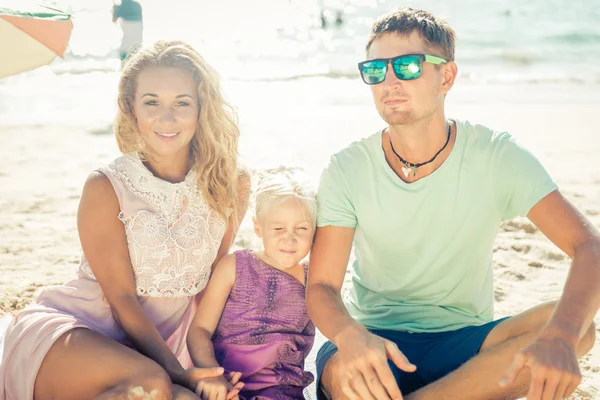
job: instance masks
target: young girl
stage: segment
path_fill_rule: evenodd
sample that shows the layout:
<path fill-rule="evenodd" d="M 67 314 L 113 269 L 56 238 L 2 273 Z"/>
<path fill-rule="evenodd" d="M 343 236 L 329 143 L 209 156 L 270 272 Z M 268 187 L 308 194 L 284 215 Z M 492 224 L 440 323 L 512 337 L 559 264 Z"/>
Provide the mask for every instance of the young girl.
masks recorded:
<path fill-rule="evenodd" d="M 297 169 L 278 168 L 267 172 L 261 179 L 257 188 L 254 230 L 263 243 L 263 251 L 240 250 L 223 258 L 216 268 L 200 302 L 198 310 L 188 333 L 187 343 L 194 365 L 198 367 L 224 367 L 226 372 L 239 371 L 244 385 L 239 398 L 256 399 L 302 399 L 304 388 L 312 382 L 313 375 L 304 371 L 304 360 L 313 345 L 315 329 L 306 312 L 304 295 L 308 264 L 303 261 L 311 247 L 316 223 L 316 200 L 314 191 L 303 173 Z M 221 377 L 202 380 L 197 391 L 205 400 L 224 399 L 227 392 L 232 390 L 232 383 Z"/>
<path fill-rule="evenodd" d="M 118 111 L 115 133 L 122 156 L 92 172 L 84 186 L 78 213 L 78 228 L 83 254 L 77 277 L 64 285 L 45 289 L 35 302 L 14 317 L 4 336 L 4 350 L 0 364 L 0 400 L 63 399 L 196 399 L 194 392 L 203 378 L 222 375 L 222 370 L 193 368 L 186 346 L 186 333 L 195 311 L 196 296 L 205 286 L 213 266 L 228 252 L 238 225 L 245 212 L 249 190 L 248 174 L 241 174 L 237 164 L 238 129 L 231 109 L 223 98 L 216 73 L 193 48 L 181 42 L 160 42 L 134 55 L 124 67 L 119 84 Z M 230 386 L 235 387 L 238 375 L 227 376 Z M 236 389 L 228 393 L 234 398 Z"/>

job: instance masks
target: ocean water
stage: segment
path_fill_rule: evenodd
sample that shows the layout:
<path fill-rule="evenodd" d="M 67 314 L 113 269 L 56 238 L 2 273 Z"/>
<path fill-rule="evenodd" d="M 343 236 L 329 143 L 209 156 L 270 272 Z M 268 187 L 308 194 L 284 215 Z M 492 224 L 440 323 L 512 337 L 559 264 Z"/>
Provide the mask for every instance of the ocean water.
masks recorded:
<path fill-rule="evenodd" d="M 196 47 L 218 70 L 222 78 L 236 89 L 243 88 L 255 92 L 271 83 L 296 82 L 285 87 L 309 86 L 317 90 L 333 80 L 359 80 L 356 64 L 364 58 L 364 46 L 372 22 L 376 17 L 402 4 L 425 9 L 447 20 L 457 32 L 456 60 L 459 66 L 458 82 L 474 88 L 484 85 L 504 86 L 545 84 L 561 86 L 600 87 L 600 0 L 416 0 L 405 2 L 386 0 L 227 0 L 190 2 L 186 0 L 141 0 L 144 16 L 146 44 L 161 39 L 182 39 Z M 108 0 L 41 0 L 41 3 L 69 11 L 73 14 L 74 29 L 65 60 L 58 59 L 48 67 L 0 80 L 0 123 L 45 122 L 62 119 L 69 113 L 87 105 L 85 112 L 71 115 L 71 122 L 83 118 L 102 120 L 113 114 L 115 89 L 120 63 L 117 56 L 121 30 L 111 21 L 112 2 Z M 0 0 L 0 5 L 25 6 L 31 0 Z M 328 25 L 323 30 L 321 15 Z M 342 23 L 336 24 L 338 15 Z"/>
<path fill-rule="evenodd" d="M 600 84 L 600 1 L 596 0 L 419 0 L 404 2 L 389 0 L 227 0 L 190 2 L 186 0 L 140 0 L 144 10 L 146 43 L 167 37 L 183 39 L 200 49 L 221 70 L 223 77 L 242 80 L 261 80 L 286 79 L 318 75 L 332 77 L 357 75 L 356 63 L 364 58 L 364 46 L 372 20 L 399 5 L 408 5 L 428 10 L 445 19 L 454 27 L 458 36 L 456 59 L 461 67 L 461 77 L 479 82 L 558 81 Z M 67 59 L 52 66 L 56 73 L 81 73 L 114 69 L 120 31 L 111 21 L 111 2 L 107 0 L 44 1 L 50 5 L 69 10 L 74 16 L 74 29 Z M 321 10 L 328 24 L 328 29 L 321 29 Z M 334 18 L 341 15 L 342 23 L 337 25 Z"/>

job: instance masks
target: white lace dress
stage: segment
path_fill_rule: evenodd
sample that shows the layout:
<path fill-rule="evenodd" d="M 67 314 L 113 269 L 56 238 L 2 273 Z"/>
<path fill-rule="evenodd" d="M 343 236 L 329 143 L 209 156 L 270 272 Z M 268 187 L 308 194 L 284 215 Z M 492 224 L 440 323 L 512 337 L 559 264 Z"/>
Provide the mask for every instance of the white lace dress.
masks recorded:
<path fill-rule="evenodd" d="M 156 177 L 145 167 L 136 154 L 129 154 L 98 170 L 109 178 L 119 199 L 121 211 L 118 217 L 124 223 L 137 292 L 141 305 L 173 352 L 185 367 L 192 366 L 184 338 L 196 308 L 195 296 L 206 286 L 210 271 L 226 229 L 226 221 L 210 209 L 197 190 L 196 173 L 192 170 L 182 183 L 172 184 Z M 36 301 L 14 316 L 4 333 L 0 333 L 0 400 L 32 400 L 35 379 L 41 363 L 51 346 L 62 334 L 76 327 L 85 327 L 127 345 L 131 345 L 122 329 L 115 321 L 101 289 L 83 255 L 76 278 L 60 286 L 49 287 L 40 294 Z"/>

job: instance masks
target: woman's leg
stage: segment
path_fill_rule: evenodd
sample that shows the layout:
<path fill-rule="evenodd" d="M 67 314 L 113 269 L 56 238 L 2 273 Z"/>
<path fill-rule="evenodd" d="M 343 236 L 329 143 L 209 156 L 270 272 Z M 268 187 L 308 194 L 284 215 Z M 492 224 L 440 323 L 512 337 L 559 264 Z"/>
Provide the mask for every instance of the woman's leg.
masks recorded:
<path fill-rule="evenodd" d="M 133 399 L 172 400 L 172 382 L 164 369 L 154 361 L 131 349 L 109 338 L 87 329 L 78 328 L 65 333 L 54 343 L 45 357 L 36 378 L 34 394 L 35 400 L 56 399 Z"/>

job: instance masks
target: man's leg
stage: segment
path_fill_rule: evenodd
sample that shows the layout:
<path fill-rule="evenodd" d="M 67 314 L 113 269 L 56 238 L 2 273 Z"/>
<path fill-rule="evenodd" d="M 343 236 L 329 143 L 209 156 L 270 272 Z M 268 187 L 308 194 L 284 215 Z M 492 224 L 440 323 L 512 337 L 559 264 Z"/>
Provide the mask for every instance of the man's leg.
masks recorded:
<path fill-rule="evenodd" d="M 332 380 L 332 371 L 337 371 L 340 364 L 337 348 L 331 342 L 327 342 L 320 349 L 316 359 L 317 379 L 317 395 L 318 400 L 332 399 L 341 399 L 345 398 L 338 385 L 332 385 L 332 381 L 338 381 L 334 377 Z M 404 354 L 413 364 L 418 365 L 423 356 L 432 348 L 435 342 L 430 336 L 414 335 L 404 332 L 399 332 L 383 330 L 371 330 L 371 333 L 396 343 Z M 401 391 L 408 393 L 424 386 L 428 383 L 418 373 L 409 373 L 402 371 L 392 362 L 388 360 L 389 365 Z"/>
<path fill-rule="evenodd" d="M 482 344 L 479 354 L 452 373 L 405 397 L 408 400 L 435 399 L 513 399 L 527 394 L 530 377 L 527 370 L 523 371 L 519 376 L 516 382 L 508 387 L 500 387 L 498 383 L 511 363 L 514 356 L 520 349 L 533 342 L 542 328 L 547 322 L 554 309 L 555 303 L 548 303 L 528 310 L 523 313 L 502 322 L 493 329 Z M 595 339 L 595 327 L 593 323 L 577 346 L 577 355 L 582 356 L 592 349 Z"/>
<path fill-rule="evenodd" d="M 481 347 L 478 355 L 450 374 L 415 392 L 405 396 L 405 399 L 470 399 L 496 399 L 516 398 L 526 393 L 529 382 L 529 377 L 527 371 L 522 372 L 515 384 L 507 388 L 501 388 L 498 384 L 516 352 L 533 341 L 541 329 L 548 321 L 554 309 L 556 303 L 548 303 L 533 308 L 500 323 L 488 334 Z M 339 365 L 337 354 L 333 354 L 326 363 L 322 371 L 320 378 L 321 387 L 328 397 L 335 400 L 346 399 L 340 388 L 337 376 Z M 595 326 L 592 324 L 578 346 L 576 353 L 580 356 L 587 353 L 593 346 L 595 338 Z"/>
<path fill-rule="evenodd" d="M 348 400 L 347 396 L 345 396 L 340 387 L 337 373 L 339 368 L 339 360 L 338 353 L 335 353 L 327 362 L 320 377 L 320 388 L 316 388 L 318 392 L 320 389 L 328 400 Z"/>

